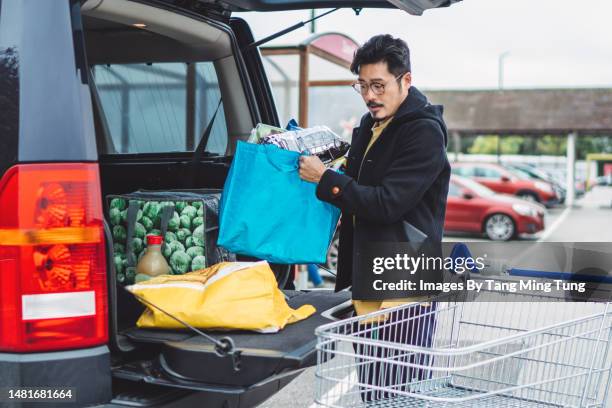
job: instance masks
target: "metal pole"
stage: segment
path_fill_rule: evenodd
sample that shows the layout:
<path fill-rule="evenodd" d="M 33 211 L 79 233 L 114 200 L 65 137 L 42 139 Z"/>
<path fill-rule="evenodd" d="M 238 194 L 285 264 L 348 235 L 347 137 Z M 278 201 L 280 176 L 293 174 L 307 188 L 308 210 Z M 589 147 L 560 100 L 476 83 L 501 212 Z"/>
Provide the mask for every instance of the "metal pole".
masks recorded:
<path fill-rule="evenodd" d="M 299 120 L 300 126 L 305 128 L 308 127 L 308 98 L 309 88 L 308 84 L 309 72 L 309 47 L 307 46 L 300 50 L 299 86 Z"/>
<path fill-rule="evenodd" d="M 193 151 L 197 143 L 196 139 L 196 113 L 195 109 L 196 101 L 196 62 L 187 63 L 186 90 L 186 150 L 189 151 Z M 206 112 L 206 107 L 202 106 L 202 111 Z"/>
<path fill-rule="evenodd" d="M 504 65 L 504 62 L 505 58 L 511 53 L 508 51 L 506 51 L 498 55 L 498 84 L 499 90 L 503 90 Z"/>
<path fill-rule="evenodd" d="M 567 135 L 567 141 L 566 164 L 567 168 L 566 187 L 566 207 L 572 207 L 574 203 L 575 197 L 575 172 L 576 150 L 576 144 L 577 132 L 572 132 Z"/>
<path fill-rule="evenodd" d="M 316 32 L 316 21 L 315 19 L 316 15 L 316 11 L 315 9 L 311 9 L 310 18 L 311 19 L 310 26 L 310 33 L 313 34 Z"/>
<path fill-rule="evenodd" d="M 455 156 L 455 161 L 459 161 L 459 155 L 461 151 L 461 136 L 459 132 L 455 130 L 452 134 L 454 148 Z"/>

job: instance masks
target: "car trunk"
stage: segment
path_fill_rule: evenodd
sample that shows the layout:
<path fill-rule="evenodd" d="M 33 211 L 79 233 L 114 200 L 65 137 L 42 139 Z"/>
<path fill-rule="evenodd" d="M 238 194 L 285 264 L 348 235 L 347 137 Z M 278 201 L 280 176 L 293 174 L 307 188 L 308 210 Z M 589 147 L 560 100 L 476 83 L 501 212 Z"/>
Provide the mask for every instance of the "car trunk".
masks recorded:
<path fill-rule="evenodd" d="M 224 401 L 231 406 L 252 406 L 276 392 L 307 367 L 316 364 L 316 337 L 314 333 L 316 327 L 348 315 L 351 311 L 349 292 L 334 293 L 328 290 L 308 291 L 283 290 L 289 306 L 296 308 L 304 304 L 312 304 L 316 309 L 316 313 L 305 320 L 288 325 L 278 333 L 266 334 L 244 331 L 204 331 L 215 338 L 229 336 L 235 344 L 236 350 L 240 351 L 239 369 L 235 369 L 235 362 L 230 356 L 218 357 L 210 340 L 191 330 L 161 330 L 136 328 L 135 323 L 145 308 L 120 284 L 116 283 L 113 261 L 109 263 L 111 347 L 113 351 L 113 375 L 116 380 L 143 383 L 201 392 L 206 401 Z M 174 171 L 166 171 L 164 179 L 155 170 L 155 165 L 145 165 L 137 166 L 133 163 L 110 163 L 101 159 L 100 166 L 104 195 L 119 193 L 152 186 L 151 174 L 156 174 L 155 183 L 158 190 L 173 189 Z M 135 185 L 126 184 L 126 180 L 115 176 L 115 172 L 130 173 Z M 213 183 L 206 183 L 203 178 L 203 184 L 196 187 L 219 187 Z M 112 243 L 112 236 L 106 224 L 107 241 Z M 203 164 L 204 168 L 213 164 Z M 113 251 L 109 244 L 108 252 Z"/>

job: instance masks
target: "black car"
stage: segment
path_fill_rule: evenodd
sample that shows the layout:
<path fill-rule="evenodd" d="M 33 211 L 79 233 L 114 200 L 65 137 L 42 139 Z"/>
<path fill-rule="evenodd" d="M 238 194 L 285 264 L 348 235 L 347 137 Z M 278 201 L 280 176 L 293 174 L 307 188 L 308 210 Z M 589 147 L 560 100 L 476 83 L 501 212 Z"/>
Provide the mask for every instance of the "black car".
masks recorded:
<path fill-rule="evenodd" d="M 143 308 L 115 282 L 109 228 L 103 214 L 104 196 L 142 190 L 222 188 L 237 140 L 244 139 L 258 122 L 280 125 L 267 78 L 247 22 L 231 16 L 234 10 L 282 10 L 317 7 L 394 7 L 385 1 L 255 0 L 0 0 L 0 275 L 0 391 L 12 390 L 14 405 L 55 406 L 64 398 L 72 398 L 75 406 L 189 406 L 224 407 L 253 406 L 270 397 L 316 360 L 314 328 L 334 317 L 330 313 L 348 300 L 348 294 L 285 291 L 290 305 L 314 304 L 318 314 L 275 334 L 229 333 L 239 353 L 226 354 L 203 336 L 191 331 L 142 330 L 133 325 Z M 28 402 L 14 390 L 41 386 L 53 396 L 48 405 Z M 412 13 L 448 4 L 456 0 L 393 1 Z M 219 107 L 213 127 L 205 141 L 201 136 Z"/>

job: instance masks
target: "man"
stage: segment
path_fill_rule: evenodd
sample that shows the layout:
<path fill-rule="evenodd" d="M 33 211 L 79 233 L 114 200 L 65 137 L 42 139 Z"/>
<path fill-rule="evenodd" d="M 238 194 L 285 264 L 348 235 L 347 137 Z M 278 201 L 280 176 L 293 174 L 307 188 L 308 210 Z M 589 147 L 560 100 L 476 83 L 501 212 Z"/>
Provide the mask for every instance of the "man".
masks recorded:
<path fill-rule="evenodd" d="M 429 255 L 440 255 L 440 250 L 450 174 L 450 167 L 446 154 L 447 134 L 442 115 L 442 106 L 431 105 L 420 91 L 411 85 L 412 81 L 409 49 L 406 43 L 389 35 L 380 35 L 372 38 L 356 51 L 350 70 L 359 77 L 354 87 L 361 95 L 369 111 L 362 117 L 359 127 L 355 128 L 344 174 L 326 168 L 316 156 L 301 156 L 300 161 L 300 178 L 318 184 L 316 191 L 317 197 L 342 209 L 336 291 L 352 286 L 353 302 L 358 315 L 424 298 L 416 298 L 404 291 L 401 296 L 383 293 L 374 295 L 362 282 L 371 282 L 372 269 L 364 266 L 364 256 L 373 242 L 395 243 L 415 241 L 415 233 L 430 250 Z M 412 319 L 414 324 L 428 328 L 426 333 L 417 334 L 416 338 L 405 338 L 400 341 L 427 346 L 431 344 L 433 325 L 433 311 L 425 305 Z M 377 366 L 368 371 L 364 381 L 369 384 L 378 381 L 372 378 L 381 368 Z M 386 333 L 381 329 L 378 339 L 397 338 L 394 333 Z M 421 373 L 403 372 L 398 377 L 403 381 Z M 364 398 L 371 400 L 377 397 L 370 394 Z M 410 274 L 406 274 L 405 279 L 415 279 Z"/>

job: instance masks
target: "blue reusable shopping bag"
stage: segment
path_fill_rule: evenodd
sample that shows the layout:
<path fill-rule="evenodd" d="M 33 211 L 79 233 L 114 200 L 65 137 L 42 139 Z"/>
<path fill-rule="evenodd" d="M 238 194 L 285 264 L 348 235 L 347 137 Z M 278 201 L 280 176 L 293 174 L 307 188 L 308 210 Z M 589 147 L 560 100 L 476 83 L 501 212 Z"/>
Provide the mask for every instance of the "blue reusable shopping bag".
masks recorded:
<path fill-rule="evenodd" d="M 335 230 L 340 213 L 339 209 L 318 199 L 315 194 L 316 184 L 304 181 L 298 175 L 300 153 L 284 150 L 273 145 L 259 145 L 239 141 L 231 167 L 225 183 L 220 205 L 220 226 L 218 244 L 232 252 L 255 257 L 275 263 L 290 264 L 325 263 L 327 251 Z"/>

